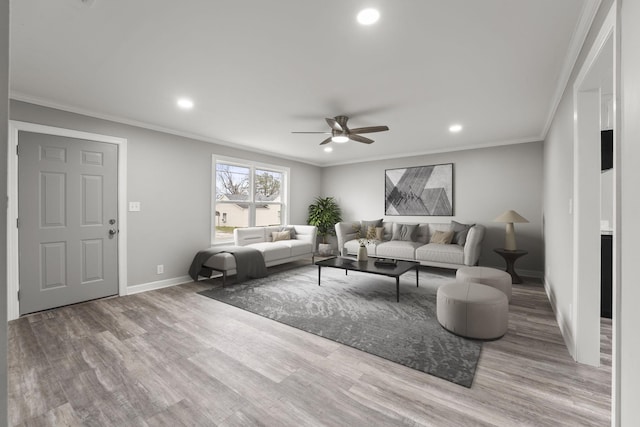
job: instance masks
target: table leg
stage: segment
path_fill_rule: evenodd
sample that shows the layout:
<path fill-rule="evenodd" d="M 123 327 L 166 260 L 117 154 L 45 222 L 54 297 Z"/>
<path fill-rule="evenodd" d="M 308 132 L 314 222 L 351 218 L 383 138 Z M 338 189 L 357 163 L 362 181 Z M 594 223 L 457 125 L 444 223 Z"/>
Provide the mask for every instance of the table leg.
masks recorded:
<path fill-rule="evenodd" d="M 416 266 L 416 287 L 419 287 L 419 266 Z"/>
<path fill-rule="evenodd" d="M 523 283 L 523 281 L 520 276 L 516 273 L 514 266 L 515 262 L 512 260 L 508 261 L 507 262 L 507 266 L 505 271 L 509 273 L 511 275 L 513 284 L 519 284 Z"/>
<path fill-rule="evenodd" d="M 399 302 L 399 277 L 400 276 L 396 277 L 396 286 L 397 298 L 397 302 Z"/>
<path fill-rule="evenodd" d="M 318 266 L 318 286 L 320 286 L 321 271 L 321 267 L 319 264 Z"/>

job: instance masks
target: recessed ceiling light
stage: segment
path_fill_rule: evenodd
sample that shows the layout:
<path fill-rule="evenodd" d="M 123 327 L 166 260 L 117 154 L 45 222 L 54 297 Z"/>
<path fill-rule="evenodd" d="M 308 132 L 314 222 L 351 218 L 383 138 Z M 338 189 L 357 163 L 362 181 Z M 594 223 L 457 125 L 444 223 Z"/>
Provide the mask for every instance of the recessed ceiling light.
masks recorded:
<path fill-rule="evenodd" d="M 177 104 L 179 108 L 186 110 L 192 109 L 194 105 L 193 101 L 187 98 L 180 98 L 179 100 L 178 98 Z"/>
<path fill-rule="evenodd" d="M 375 23 L 379 20 L 380 14 L 378 10 L 371 8 L 367 8 L 369 9 L 364 9 L 358 13 L 357 18 L 358 22 L 363 25 L 371 25 Z"/>
<path fill-rule="evenodd" d="M 462 125 L 458 124 L 454 124 L 449 127 L 449 131 L 453 133 L 456 133 L 461 131 L 462 129 Z"/>
<path fill-rule="evenodd" d="M 347 136 L 341 135 L 335 135 L 337 136 L 332 136 L 332 142 L 339 143 L 345 143 L 349 141 L 349 139 Z"/>
<path fill-rule="evenodd" d="M 333 151 L 333 148 L 331 147 L 325 147 L 324 150 L 325 152 L 329 153 Z"/>

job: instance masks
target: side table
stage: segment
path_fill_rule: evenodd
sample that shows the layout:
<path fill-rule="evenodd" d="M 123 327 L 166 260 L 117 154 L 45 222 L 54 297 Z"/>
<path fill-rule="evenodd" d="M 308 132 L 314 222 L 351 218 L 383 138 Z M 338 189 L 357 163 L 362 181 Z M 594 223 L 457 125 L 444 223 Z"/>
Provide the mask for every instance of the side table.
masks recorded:
<path fill-rule="evenodd" d="M 512 279 L 512 283 L 517 284 L 521 284 L 523 282 L 519 275 L 515 272 L 514 265 L 517 259 L 529 253 L 528 251 L 522 250 L 508 250 L 501 248 L 497 248 L 493 250 L 503 257 L 506 263 L 506 271 L 511 275 Z"/>

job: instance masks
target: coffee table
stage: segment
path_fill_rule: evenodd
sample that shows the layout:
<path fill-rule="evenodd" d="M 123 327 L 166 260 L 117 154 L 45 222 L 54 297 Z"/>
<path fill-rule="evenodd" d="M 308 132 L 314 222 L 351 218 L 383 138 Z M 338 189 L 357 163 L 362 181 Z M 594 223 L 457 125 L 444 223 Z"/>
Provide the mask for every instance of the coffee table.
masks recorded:
<path fill-rule="evenodd" d="M 399 277 L 412 269 L 416 269 L 416 287 L 419 287 L 419 262 L 398 260 L 395 266 L 375 266 L 376 257 L 371 257 L 366 261 L 358 261 L 352 258 L 342 257 L 334 257 L 315 262 L 318 267 L 318 286 L 320 286 L 321 278 L 321 273 L 322 267 L 326 267 L 344 269 L 347 275 L 350 270 L 396 278 L 396 286 L 397 302 L 399 302 Z"/>

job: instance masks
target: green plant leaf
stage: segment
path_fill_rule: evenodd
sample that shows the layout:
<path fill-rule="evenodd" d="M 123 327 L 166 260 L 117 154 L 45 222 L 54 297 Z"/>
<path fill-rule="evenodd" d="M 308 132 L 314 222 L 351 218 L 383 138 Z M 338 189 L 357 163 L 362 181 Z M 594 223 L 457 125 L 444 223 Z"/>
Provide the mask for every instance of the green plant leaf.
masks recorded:
<path fill-rule="evenodd" d="M 308 224 L 316 226 L 318 230 L 318 236 L 322 237 L 322 243 L 326 243 L 326 235 L 335 235 L 335 223 L 342 221 L 342 220 L 340 207 L 332 197 L 324 197 L 326 198 L 317 197 L 313 204 L 309 205 L 308 212 Z"/>

